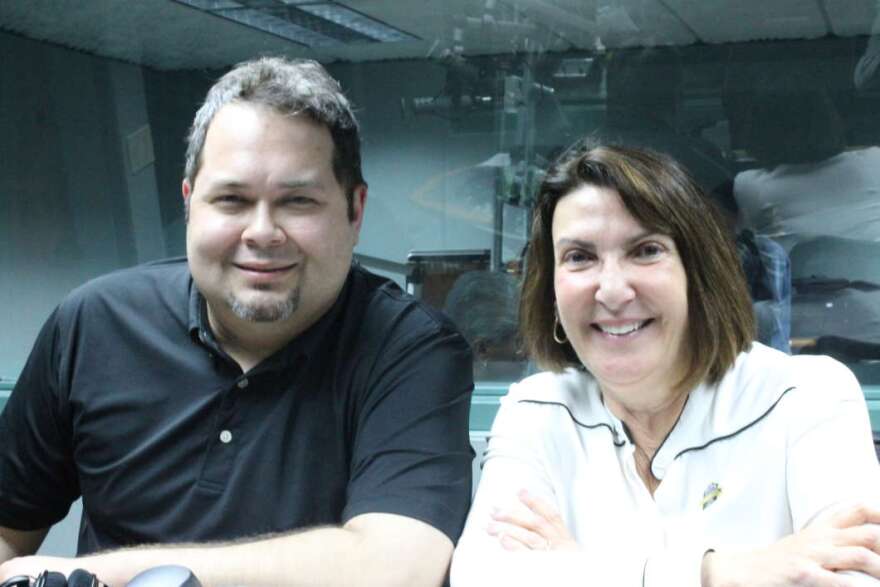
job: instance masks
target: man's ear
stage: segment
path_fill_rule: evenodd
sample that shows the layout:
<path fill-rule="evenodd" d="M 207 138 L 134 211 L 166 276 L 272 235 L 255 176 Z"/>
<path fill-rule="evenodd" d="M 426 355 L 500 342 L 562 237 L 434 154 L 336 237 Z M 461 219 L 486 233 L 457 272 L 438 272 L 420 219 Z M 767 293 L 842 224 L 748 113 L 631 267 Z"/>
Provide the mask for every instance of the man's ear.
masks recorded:
<path fill-rule="evenodd" d="M 188 221 L 189 214 L 190 198 L 192 191 L 192 187 L 187 179 L 182 179 L 181 189 L 182 197 L 184 202 L 185 220 Z"/>
<path fill-rule="evenodd" d="M 363 222 L 368 189 L 366 184 L 360 184 L 353 189 L 352 194 L 352 208 L 354 215 L 351 221 L 356 233 L 356 237 L 359 237 L 359 233 Z"/>

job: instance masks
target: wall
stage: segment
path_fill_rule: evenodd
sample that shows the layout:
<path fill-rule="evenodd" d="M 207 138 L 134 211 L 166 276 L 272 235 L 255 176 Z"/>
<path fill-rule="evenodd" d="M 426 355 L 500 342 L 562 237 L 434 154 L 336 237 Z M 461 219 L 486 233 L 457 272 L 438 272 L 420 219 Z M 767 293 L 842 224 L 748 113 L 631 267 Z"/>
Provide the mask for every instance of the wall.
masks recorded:
<path fill-rule="evenodd" d="M 5 310 L 0 344 L 0 377 L 16 378 L 41 324 L 66 292 L 95 275 L 166 254 L 161 234 L 153 164 L 131 169 L 127 138 L 146 124 L 146 106 L 140 68 L 0 33 L 0 192 L 0 306 Z"/>

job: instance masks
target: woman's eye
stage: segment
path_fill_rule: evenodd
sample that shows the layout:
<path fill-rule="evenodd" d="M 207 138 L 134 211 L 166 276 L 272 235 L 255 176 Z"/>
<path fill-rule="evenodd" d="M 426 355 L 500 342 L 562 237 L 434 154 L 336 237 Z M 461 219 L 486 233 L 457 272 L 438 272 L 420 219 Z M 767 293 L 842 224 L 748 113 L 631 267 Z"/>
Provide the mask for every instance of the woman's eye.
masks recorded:
<path fill-rule="evenodd" d="M 660 243 L 653 242 L 639 244 L 635 251 L 635 257 L 643 259 L 650 259 L 655 258 L 663 253 L 665 249 Z"/>
<path fill-rule="evenodd" d="M 564 254 L 562 259 L 564 263 L 571 264 L 581 264 L 589 261 L 590 258 L 588 254 L 582 251 L 578 250 L 572 250 L 574 251 L 569 251 Z"/>

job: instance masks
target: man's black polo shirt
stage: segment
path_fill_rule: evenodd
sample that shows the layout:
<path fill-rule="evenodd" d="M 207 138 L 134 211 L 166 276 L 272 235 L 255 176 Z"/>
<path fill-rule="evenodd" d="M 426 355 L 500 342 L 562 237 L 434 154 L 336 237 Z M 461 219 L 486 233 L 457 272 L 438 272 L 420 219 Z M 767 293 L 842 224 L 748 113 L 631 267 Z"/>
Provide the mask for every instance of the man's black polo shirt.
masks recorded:
<path fill-rule="evenodd" d="M 56 310 L 45 325 L 0 420 L 0 525 L 18 529 L 42 529 L 62 519 L 77 496 L 84 497 L 79 553 L 139 543 L 213 541 L 344 522 L 363 512 L 395 513 L 425 521 L 456 541 L 469 508 L 472 453 L 467 435 L 472 380 L 470 349 L 446 318 L 402 293 L 393 283 L 353 266 L 338 302 L 312 328 L 246 374 L 215 344 L 207 322 L 204 300 L 195 288 L 184 259 L 177 259 L 121 271 L 97 279 L 74 291 Z"/>

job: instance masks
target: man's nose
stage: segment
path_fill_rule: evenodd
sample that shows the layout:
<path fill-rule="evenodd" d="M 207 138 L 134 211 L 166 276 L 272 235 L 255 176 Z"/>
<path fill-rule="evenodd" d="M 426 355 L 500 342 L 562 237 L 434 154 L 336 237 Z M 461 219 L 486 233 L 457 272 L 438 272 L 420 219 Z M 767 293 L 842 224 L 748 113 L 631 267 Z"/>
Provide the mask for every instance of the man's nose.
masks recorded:
<path fill-rule="evenodd" d="M 629 269 L 623 264 L 615 260 L 610 260 L 602 263 L 597 278 L 597 285 L 595 297 L 597 301 L 611 311 L 618 311 L 635 298 L 635 291 L 631 282 L 632 276 Z"/>
<path fill-rule="evenodd" d="M 242 234 L 242 239 L 248 244 L 252 246 L 263 247 L 268 247 L 280 245 L 286 240 L 286 235 L 274 216 L 269 206 L 263 204 L 256 206 L 249 217 Z"/>

